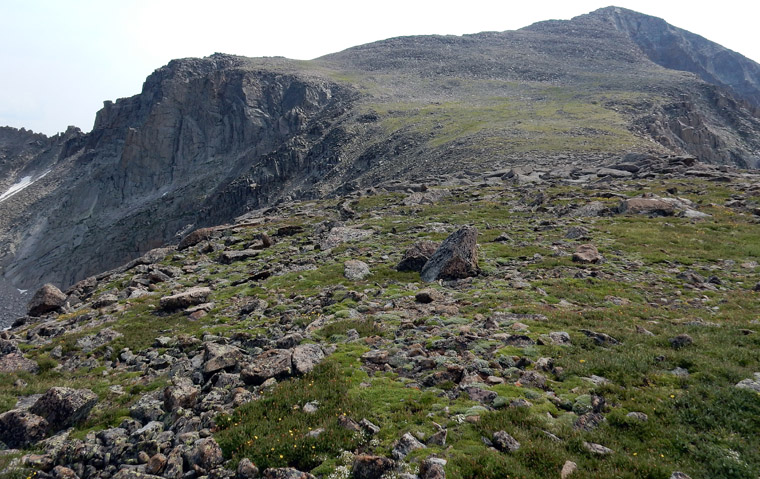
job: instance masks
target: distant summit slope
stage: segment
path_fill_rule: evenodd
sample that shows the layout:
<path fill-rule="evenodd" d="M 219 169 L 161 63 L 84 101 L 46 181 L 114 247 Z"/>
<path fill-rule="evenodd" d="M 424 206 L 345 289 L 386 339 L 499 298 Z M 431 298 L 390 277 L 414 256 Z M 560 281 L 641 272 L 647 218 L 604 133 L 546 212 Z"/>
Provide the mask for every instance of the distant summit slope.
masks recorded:
<path fill-rule="evenodd" d="M 175 60 L 148 76 L 140 94 L 105 104 L 88 135 L 74 128 L 52 138 L 12 129 L 0 130 L 0 211 L 0 276 L 13 287 L 31 290 L 48 281 L 65 288 L 81 279 L 137 257 L 151 249 L 172 242 L 191 229 L 228 222 L 245 213 L 297 199 L 332 197 L 373 187 L 439 183 L 455 177 L 478 178 L 519 165 L 584 166 L 635 154 L 689 154 L 709 163 L 756 167 L 760 161 L 760 110 L 749 86 L 757 85 L 757 64 L 657 19 L 612 7 L 569 20 L 541 22 L 520 30 L 457 36 L 427 36 L 392 38 L 307 61 L 225 55 Z M 700 77 L 651 58 L 676 59 L 682 52 L 713 77 Z M 745 88 L 731 78 L 748 78 Z M 735 58 L 735 63 L 715 59 Z"/>
<path fill-rule="evenodd" d="M 652 61 L 666 68 L 695 73 L 706 82 L 727 87 L 740 97 L 750 102 L 756 107 L 760 107 L 760 65 L 740 54 L 695 34 L 669 24 L 662 19 L 617 7 L 608 7 L 596 11 L 588 15 L 612 22 L 618 30 L 628 35 Z"/>

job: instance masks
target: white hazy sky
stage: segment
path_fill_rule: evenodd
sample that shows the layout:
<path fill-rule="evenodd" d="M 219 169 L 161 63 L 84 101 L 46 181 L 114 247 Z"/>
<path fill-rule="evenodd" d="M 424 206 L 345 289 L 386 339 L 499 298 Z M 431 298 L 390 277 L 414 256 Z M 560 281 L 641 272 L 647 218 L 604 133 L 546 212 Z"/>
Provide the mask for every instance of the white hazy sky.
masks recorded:
<path fill-rule="evenodd" d="M 481 0 L 386 0 L 375 2 L 332 0 L 287 1 L 225 0 L 0 0 L 0 124 L 21 127 L 52 135 L 73 124 L 88 132 L 103 101 L 138 94 L 147 75 L 173 58 L 200 57 L 220 52 L 250 56 L 283 56 L 296 59 L 309 59 L 357 45 L 396 36 L 419 34 L 457 34 L 512 30 L 546 19 L 568 19 L 612 4 L 666 19 L 670 23 L 703 36 L 760 62 L 760 43 L 755 32 L 760 6 L 758 0 L 725 0 L 718 2 L 670 0 L 518 0 L 485 1 Z"/>

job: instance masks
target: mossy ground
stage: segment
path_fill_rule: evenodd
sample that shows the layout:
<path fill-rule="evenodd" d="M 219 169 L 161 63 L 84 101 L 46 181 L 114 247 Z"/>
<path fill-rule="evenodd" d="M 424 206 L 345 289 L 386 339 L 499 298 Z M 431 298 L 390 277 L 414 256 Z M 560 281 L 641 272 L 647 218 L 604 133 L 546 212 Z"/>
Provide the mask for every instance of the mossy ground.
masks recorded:
<path fill-rule="evenodd" d="M 366 239 L 345 244 L 329 253 L 315 248 L 310 230 L 318 220 L 303 219 L 304 232 L 281 240 L 256 258 L 228 265 L 217 262 L 218 253 L 182 252 L 166 259 L 173 266 L 202 265 L 181 277 L 183 285 L 213 285 L 214 310 L 197 321 L 180 314 L 157 313 L 157 296 L 125 301 L 107 326 L 125 334 L 109 346 L 115 351 L 147 349 L 157 336 L 218 334 L 229 335 L 241 331 L 265 334 L 285 312 L 305 326 L 321 316 L 328 320 L 310 339 L 337 347 L 335 352 L 310 375 L 282 382 L 230 416 L 220 417 L 217 438 L 230 460 L 248 457 L 261 467 L 291 465 L 326 476 L 338 465 L 341 450 L 390 454 L 392 443 L 407 431 L 427 439 L 435 430 L 434 422 L 448 429 L 448 444 L 413 452 L 411 459 L 435 454 L 448 459 L 447 478 L 555 478 L 567 459 L 579 464 L 573 477 L 666 478 L 677 469 L 695 478 L 757 478 L 760 470 L 760 395 L 733 386 L 760 370 L 759 295 L 750 289 L 758 280 L 757 267 L 750 264 L 760 256 L 755 218 L 721 205 L 734 194 L 733 186 L 696 180 L 668 182 L 638 180 L 621 186 L 628 196 L 675 187 L 713 217 L 699 221 L 675 217 L 617 216 L 590 218 L 557 217 L 544 208 L 524 208 L 526 192 L 502 186 L 462 187 L 436 205 L 404 206 L 398 192 L 360 198 L 352 205 L 363 228 L 376 231 Z M 549 399 L 543 390 L 521 386 L 505 372 L 505 384 L 490 386 L 506 403 L 518 397 L 530 400 L 532 407 L 483 409 L 465 394 L 453 400 L 446 394 L 456 383 L 424 388 L 401 367 L 391 372 L 368 373 L 359 357 L 374 344 L 398 348 L 395 338 L 408 339 L 401 323 L 439 325 L 440 332 L 454 335 L 495 312 L 541 315 L 522 320 L 529 328 L 523 333 L 535 341 L 552 331 L 569 331 L 571 345 L 505 346 L 490 340 L 474 342 L 469 352 L 486 364 L 506 358 L 553 357 L 558 373 L 549 375 L 549 386 L 563 402 L 581 407 L 591 394 L 602 395 L 609 406 L 604 424 L 592 431 L 574 430 L 574 415 Z M 116 424 L 143 391 L 166 385 L 163 375 L 147 380 L 134 373 L 104 374 L 104 368 L 63 372 L 49 354 L 56 345 L 76 353 L 76 336 L 63 336 L 44 346 L 23 351 L 42 366 L 40 375 L 4 374 L 0 379 L 0 412 L 13 408 L 16 397 L 41 392 L 53 385 L 86 386 L 98 392 L 102 403 L 76 434 Z M 478 227 L 482 275 L 452 288 L 434 285 L 456 305 L 457 311 L 412 318 L 405 308 L 423 285 L 415 273 L 397 273 L 394 268 L 405 248 L 419 239 L 441 240 L 462 223 Z M 563 239 L 566 229 L 581 224 L 605 258 L 604 264 L 587 266 L 571 262 L 569 255 L 577 243 Z M 563 186 L 544 189 L 545 207 L 581 204 L 594 200 L 617 204 L 597 190 Z M 481 439 L 503 428 L 523 445 L 515 454 L 505 454 L 489 449 Z M 338 419 L 342 415 L 371 421 L 382 428 L 373 438 L 341 429 Z M 374 274 L 359 282 L 343 278 L 343 261 L 362 258 Z M 721 280 L 714 289 L 697 288 L 677 276 L 687 270 Z M 266 314 L 239 316 L 239 305 L 257 297 L 270 303 Z M 277 263 L 287 267 L 268 278 L 235 286 L 231 283 Z M 599 345 L 579 332 L 582 328 L 602 332 L 620 341 L 620 345 Z M 616 452 L 603 458 L 585 451 L 583 442 L 601 443 Z M 695 344 L 675 350 L 667 339 L 687 332 Z M 245 243 L 261 229 L 245 228 L 230 233 Z M 319 401 L 317 414 L 303 413 L 304 403 Z M 634 411 L 648 414 L 648 422 L 639 422 L 625 415 Z M 126 385 L 124 395 L 114 396 L 107 388 L 114 384 Z M 420 337 L 422 345 L 431 347 L 444 336 Z M 104 361 L 105 347 L 82 356 Z M 358 342 L 344 341 L 351 328 L 360 333 Z M 322 304 L 313 299 L 330 290 L 330 302 Z M 585 378 L 603 376 L 610 383 L 597 385 Z M 104 292 L 124 283 L 122 278 L 100 288 Z M 315 439 L 305 435 L 319 427 L 326 430 Z M 492 241 L 504 231 L 512 238 L 506 242 Z M 673 375 L 675 367 L 688 370 L 688 377 Z M 637 333 L 637 325 L 653 332 L 653 336 Z M 29 384 L 20 389 L 13 384 L 18 377 Z M 264 227 L 271 233 L 282 224 L 275 222 Z M 158 286 L 158 294 L 169 294 L 168 286 Z M 307 208 L 318 210 L 326 205 L 315 202 Z M 430 224 L 444 225 L 438 232 L 431 231 Z"/>

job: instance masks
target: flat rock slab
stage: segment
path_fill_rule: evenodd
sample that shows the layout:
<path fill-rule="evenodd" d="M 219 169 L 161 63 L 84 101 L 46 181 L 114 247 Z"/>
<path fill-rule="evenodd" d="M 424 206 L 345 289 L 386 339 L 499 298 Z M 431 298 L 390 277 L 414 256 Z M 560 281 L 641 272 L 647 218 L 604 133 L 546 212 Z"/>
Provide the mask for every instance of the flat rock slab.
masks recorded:
<path fill-rule="evenodd" d="M 677 211 L 676 207 L 671 203 L 660 198 L 632 198 L 621 201 L 617 208 L 618 214 L 644 214 L 662 216 L 673 216 Z"/>
<path fill-rule="evenodd" d="M 355 228 L 341 227 L 336 227 L 331 229 L 327 236 L 319 243 L 321 250 L 326 250 L 331 249 L 345 242 L 358 241 L 366 238 L 374 234 L 374 230 L 367 230 Z"/>
<path fill-rule="evenodd" d="M 241 378 L 247 384 L 259 385 L 270 378 L 280 379 L 288 377 L 292 374 L 292 351 L 283 349 L 272 349 L 259 355 L 241 371 Z"/>
<path fill-rule="evenodd" d="M 160 305 L 161 309 L 169 311 L 186 308 L 192 306 L 204 303 L 206 302 L 208 297 L 211 293 L 211 289 L 207 287 L 194 287 L 183 292 L 168 296 L 162 297 L 160 300 Z"/>
<path fill-rule="evenodd" d="M 450 280 L 461 279 L 474 276 L 479 273 L 477 249 L 477 228 L 466 226 L 453 233 L 443 242 L 423 268 L 421 272 L 422 281 L 429 282 L 440 280 Z"/>
<path fill-rule="evenodd" d="M 238 261 L 240 261 L 256 257 L 261 253 L 257 250 L 249 249 L 234 251 L 226 251 L 221 253 L 219 257 L 220 262 L 225 264 L 229 264 Z"/>
<path fill-rule="evenodd" d="M 38 372 L 39 368 L 38 364 L 36 362 L 23 357 L 20 353 L 12 353 L 0 357 L 0 373 L 6 373 L 25 372 L 34 373 Z"/>

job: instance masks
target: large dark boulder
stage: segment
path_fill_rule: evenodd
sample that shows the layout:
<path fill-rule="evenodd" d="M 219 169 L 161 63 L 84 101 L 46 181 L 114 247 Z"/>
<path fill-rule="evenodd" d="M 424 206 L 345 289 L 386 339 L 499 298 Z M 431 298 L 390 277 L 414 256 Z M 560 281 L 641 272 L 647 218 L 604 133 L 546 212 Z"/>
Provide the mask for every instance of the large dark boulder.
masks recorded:
<path fill-rule="evenodd" d="M 448 280 L 461 279 L 474 276 L 479 273 L 477 249 L 477 228 L 465 226 L 452 234 L 443 242 L 423 268 L 421 272 L 422 281 L 431 282 L 441 279 Z"/>
<path fill-rule="evenodd" d="M 417 242 L 407 249 L 404 254 L 396 269 L 401 272 L 410 271 L 421 272 L 425 265 L 433 255 L 438 247 L 438 244 L 434 242 L 425 240 Z"/>
<path fill-rule="evenodd" d="M 64 304 L 67 298 L 68 297 L 55 286 L 49 283 L 42 286 L 35 294 L 28 304 L 28 315 L 33 316 L 40 316 L 50 312 L 58 311 Z"/>
<path fill-rule="evenodd" d="M 88 389 L 75 389 L 63 387 L 52 387 L 41 397 L 40 397 L 30 409 L 31 413 L 44 417 L 47 421 L 51 430 L 56 431 L 73 425 L 85 419 L 94 405 L 97 403 L 98 397 L 94 392 Z"/>

